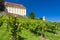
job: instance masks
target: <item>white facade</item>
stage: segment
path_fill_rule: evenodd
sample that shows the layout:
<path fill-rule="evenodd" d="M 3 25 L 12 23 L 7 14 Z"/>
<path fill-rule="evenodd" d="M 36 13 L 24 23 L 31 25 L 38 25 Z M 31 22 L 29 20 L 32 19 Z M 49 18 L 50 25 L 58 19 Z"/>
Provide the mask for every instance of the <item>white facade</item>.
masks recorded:
<path fill-rule="evenodd" d="M 6 5 L 6 11 L 9 13 L 18 14 L 16 15 L 26 16 L 26 9 L 20 8 L 8 7 Z"/>
<path fill-rule="evenodd" d="M 17 4 L 9 2 L 5 2 L 4 6 L 5 4 L 5 11 L 9 13 L 12 13 L 17 15 L 26 16 L 26 8 L 21 4 Z"/>

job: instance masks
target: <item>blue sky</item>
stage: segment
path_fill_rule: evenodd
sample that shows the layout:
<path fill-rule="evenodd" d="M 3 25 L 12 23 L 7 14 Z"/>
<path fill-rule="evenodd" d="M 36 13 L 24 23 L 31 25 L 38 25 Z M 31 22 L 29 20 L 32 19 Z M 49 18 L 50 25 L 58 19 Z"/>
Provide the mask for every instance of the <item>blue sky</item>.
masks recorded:
<path fill-rule="evenodd" d="M 53 21 L 60 22 L 60 0 L 4 0 L 6 1 L 15 3 L 24 5 L 26 7 L 27 11 L 27 17 L 31 11 L 33 11 L 37 19 L 38 18 L 44 16 L 46 16 L 46 20 L 51 21 Z"/>

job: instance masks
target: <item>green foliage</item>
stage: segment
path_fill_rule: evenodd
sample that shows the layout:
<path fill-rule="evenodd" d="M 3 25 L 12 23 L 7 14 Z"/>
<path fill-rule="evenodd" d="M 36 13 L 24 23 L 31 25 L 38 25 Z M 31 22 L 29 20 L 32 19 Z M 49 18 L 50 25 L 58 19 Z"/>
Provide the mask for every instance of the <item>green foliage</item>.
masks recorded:
<path fill-rule="evenodd" d="M 35 17 L 34 12 L 31 12 L 29 17 L 32 19 L 36 18 Z"/>
<path fill-rule="evenodd" d="M 4 4 L 4 0 L 0 0 L 0 11 L 4 11 L 5 7 Z"/>
<path fill-rule="evenodd" d="M 6 39 L 4 40 L 12 40 L 13 36 L 14 38 L 15 36 L 16 40 L 21 40 L 19 39 L 24 40 L 39 40 L 41 39 L 37 38 L 37 36 L 41 36 L 41 35 L 48 38 L 48 35 L 50 38 L 49 34 L 50 35 L 52 36 L 51 34 L 55 35 L 55 34 L 59 33 L 56 31 L 60 31 L 59 27 L 60 29 L 60 24 L 59 26 L 60 23 L 52 22 L 45 21 L 32 19 L 22 18 L 9 16 L 0 16 L 0 39 L 2 40 Z M 55 25 L 59 24 L 58 25 L 58 26 Z M 56 35 L 55 37 L 57 37 Z M 58 37 L 60 37 L 59 35 Z M 56 29 L 56 27 L 57 27 L 57 28 Z M 47 34 L 46 35 L 46 33 L 47 33 Z M 1 36 L 2 36 L 2 37 L 1 38 Z M 53 37 L 54 37 L 55 36 L 53 36 Z M 57 38 L 57 40 L 58 40 L 58 39 Z"/>
<path fill-rule="evenodd" d="M 38 19 L 43 20 L 42 16 L 41 18 Z"/>

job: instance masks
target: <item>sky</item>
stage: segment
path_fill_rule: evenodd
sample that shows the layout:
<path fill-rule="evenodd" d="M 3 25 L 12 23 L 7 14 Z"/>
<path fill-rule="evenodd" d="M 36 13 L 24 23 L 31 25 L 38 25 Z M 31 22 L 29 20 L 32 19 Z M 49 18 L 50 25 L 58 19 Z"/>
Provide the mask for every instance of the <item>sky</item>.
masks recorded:
<path fill-rule="evenodd" d="M 30 12 L 32 12 L 33 11 L 35 15 L 36 18 L 41 18 L 39 17 L 45 16 L 46 18 L 46 20 L 51 21 L 60 22 L 60 0 L 6 0 L 4 1 L 11 2 L 24 5 L 26 8 L 27 12 L 27 16 L 29 16 Z"/>

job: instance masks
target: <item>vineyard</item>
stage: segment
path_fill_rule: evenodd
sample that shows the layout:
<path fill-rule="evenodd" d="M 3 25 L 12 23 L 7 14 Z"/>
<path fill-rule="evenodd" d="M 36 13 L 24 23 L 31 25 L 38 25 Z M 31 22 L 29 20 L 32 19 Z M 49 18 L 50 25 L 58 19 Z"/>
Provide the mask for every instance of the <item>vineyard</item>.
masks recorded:
<path fill-rule="evenodd" d="M 16 17 L 10 16 L 0 16 L 0 40 L 43 40 L 39 37 L 41 36 L 45 38 L 47 40 L 60 40 L 60 23 L 56 22 L 52 22 L 40 20 L 35 19 L 23 18 Z"/>

